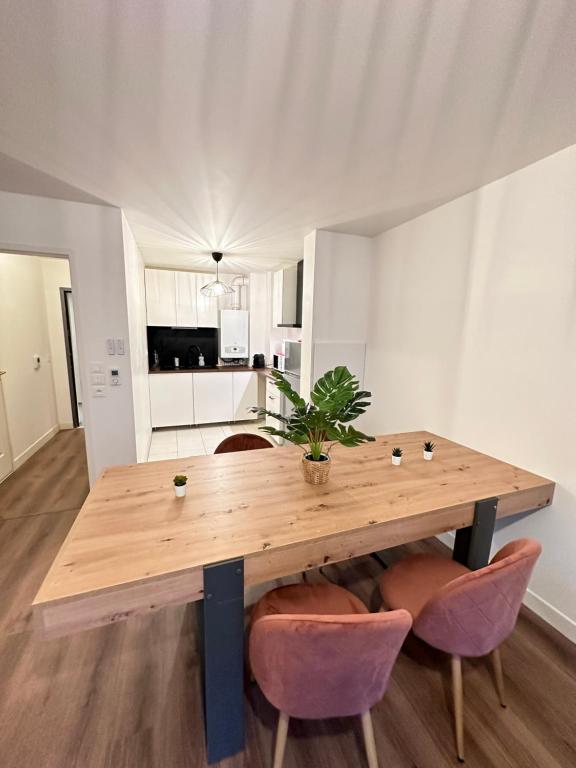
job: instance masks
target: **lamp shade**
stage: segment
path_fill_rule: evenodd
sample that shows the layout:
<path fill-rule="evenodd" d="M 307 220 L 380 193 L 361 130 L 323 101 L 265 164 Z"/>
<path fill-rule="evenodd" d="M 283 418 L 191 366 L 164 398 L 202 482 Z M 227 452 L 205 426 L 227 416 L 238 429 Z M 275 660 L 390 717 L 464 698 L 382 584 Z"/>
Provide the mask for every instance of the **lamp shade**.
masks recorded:
<path fill-rule="evenodd" d="M 219 270 L 218 265 L 224 255 L 220 252 L 212 252 L 212 257 L 216 264 L 216 280 L 213 281 L 201 287 L 200 292 L 207 297 L 216 297 L 228 294 L 234 293 L 234 289 L 228 285 L 219 280 Z"/>

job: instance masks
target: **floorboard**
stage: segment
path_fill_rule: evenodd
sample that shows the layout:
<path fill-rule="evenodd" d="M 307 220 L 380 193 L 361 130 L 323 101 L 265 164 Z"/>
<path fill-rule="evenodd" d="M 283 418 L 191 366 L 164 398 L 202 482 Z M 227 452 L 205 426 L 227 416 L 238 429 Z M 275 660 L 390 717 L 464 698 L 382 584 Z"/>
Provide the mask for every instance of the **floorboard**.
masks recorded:
<path fill-rule="evenodd" d="M 198 659 L 195 643 L 195 611 L 181 606 L 60 640 L 42 641 L 34 635 L 29 605 L 88 490 L 82 432 L 61 433 L 0 487 L 0 764 L 3 768 L 205 768 Z M 576 648 L 528 611 L 523 611 L 516 631 L 503 650 L 509 708 L 499 708 L 489 663 L 481 659 L 464 664 L 467 768 L 566 768 L 576 766 Z M 388 692 L 372 713 L 381 768 L 448 768 L 456 765 L 452 732 L 448 658 L 410 636 L 397 663 Z M 284 768 L 357 768 L 365 765 L 359 721 L 353 718 L 328 721 L 292 721 Z M 219 764 L 221 768 L 266 768 L 270 767 L 276 714 L 255 685 L 247 685 L 247 752 Z M 327 575 L 350 589 L 369 604 L 377 604 L 375 584 L 381 567 L 369 557 L 324 569 Z M 410 551 L 444 550 L 439 542 L 428 541 L 388 551 L 390 561 Z"/>

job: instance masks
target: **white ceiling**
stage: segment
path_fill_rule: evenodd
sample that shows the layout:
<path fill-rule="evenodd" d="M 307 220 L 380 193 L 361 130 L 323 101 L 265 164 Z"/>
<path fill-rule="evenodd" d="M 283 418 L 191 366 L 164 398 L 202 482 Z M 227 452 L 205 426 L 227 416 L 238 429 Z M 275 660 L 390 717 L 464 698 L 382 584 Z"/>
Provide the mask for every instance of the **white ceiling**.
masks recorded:
<path fill-rule="evenodd" d="M 53 177 L 56 195 L 64 195 L 59 181 L 125 210 L 148 263 L 207 267 L 210 250 L 224 250 L 228 268 L 264 269 L 301 256 L 303 235 L 317 227 L 372 235 L 576 141 L 576 3 L 572 0 L 102 0 L 1 0 L 0 49 L 0 152 L 29 167 L 25 191 L 29 191 L 31 168 Z M 19 182 L 0 165 L 0 189 Z M 38 175 L 39 194 L 45 194 L 50 180 Z"/>

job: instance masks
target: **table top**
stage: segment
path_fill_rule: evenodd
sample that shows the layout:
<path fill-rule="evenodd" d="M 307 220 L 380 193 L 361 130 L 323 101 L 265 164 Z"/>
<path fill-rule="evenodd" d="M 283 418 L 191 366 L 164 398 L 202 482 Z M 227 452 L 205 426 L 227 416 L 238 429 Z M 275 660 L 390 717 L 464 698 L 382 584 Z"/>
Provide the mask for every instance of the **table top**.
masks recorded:
<path fill-rule="evenodd" d="M 82 596 L 122 595 L 122 587 L 150 585 L 176 575 L 187 578 L 171 593 L 170 581 L 163 581 L 163 595 L 156 599 L 176 603 L 185 590 L 187 601 L 202 597 L 202 567 L 242 556 L 249 582 L 280 573 L 279 558 L 284 558 L 283 568 L 317 566 L 292 559 L 290 553 L 309 548 L 302 558 L 313 558 L 312 544 L 345 542 L 329 551 L 333 561 L 370 551 L 370 543 L 394 545 L 471 524 L 476 500 L 498 496 L 498 517 L 546 506 L 552 501 L 554 482 L 425 431 L 377 437 L 376 442 L 352 448 L 333 447 L 330 481 L 322 487 L 304 483 L 300 466 L 302 451 L 296 446 L 161 461 L 106 469 L 92 489 L 36 597 L 35 610 L 54 603 L 71 601 Z M 187 497 L 176 499 L 171 481 L 176 474 L 188 475 Z M 432 462 L 422 458 L 422 441 L 430 439 L 437 443 Z M 391 449 L 397 445 L 403 449 L 402 466 L 391 465 Z"/>

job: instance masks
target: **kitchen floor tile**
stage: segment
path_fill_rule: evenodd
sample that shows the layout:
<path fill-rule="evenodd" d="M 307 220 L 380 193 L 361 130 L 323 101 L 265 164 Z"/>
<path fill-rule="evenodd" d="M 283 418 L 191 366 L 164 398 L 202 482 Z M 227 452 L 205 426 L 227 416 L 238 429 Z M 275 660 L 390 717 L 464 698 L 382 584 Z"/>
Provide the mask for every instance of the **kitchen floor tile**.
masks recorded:
<path fill-rule="evenodd" d="M 199 447 L 178 447 L 178 458 L 183 458 L 191 456 L 195 456 L 206 455 L 206 451 L 202 443 Z"/>
<path fill-rule="evenodd" d="M 151 450 L 149 454 L 148 461 L 157 461 L 178 458 L 177 450 L 159 450 L 155 451 Z"/>

